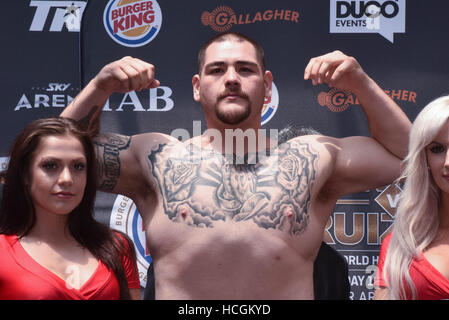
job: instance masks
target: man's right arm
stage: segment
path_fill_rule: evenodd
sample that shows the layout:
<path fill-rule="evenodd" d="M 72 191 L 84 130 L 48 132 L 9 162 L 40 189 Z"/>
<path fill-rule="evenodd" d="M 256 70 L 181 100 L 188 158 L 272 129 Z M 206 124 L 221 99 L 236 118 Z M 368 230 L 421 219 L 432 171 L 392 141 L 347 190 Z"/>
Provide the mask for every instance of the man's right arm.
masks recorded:
<path fill-rule="evenodd" d="M 159 81 L 154 78 L 154 66 L 136 58 L 128 57 L 124 57 L 105 66 L 101 70 L 75 98 L 65 109 L 60 116 L 76 120 L 82 125 L 83 129 L 87 130 L 94 136 L 99 134 L 101 109 L 111 94 L 115 92 L 124 93 L 136 90 L 155 88 L 159 86 Z"/>
<path fill-rule="evenodd" d="M 126 57 L 107 65 L 102 69 L 62 112 L 61 116 L 77 120 L 82 128 L 88 131 L 93 139 L 96 151 L 98 170 L 98 188 L 103 191 L 123 194 L 130 196 L 143 189 L 139 181 L 143 180 L 138 155 L 143 146 L 137 141 L 142 140 L 142 135 L 131 137 L 112 133 L 100 134 L 100 117 L 102 108 L 109 96 L 115 92 L 124 93 L 135 90 L 149 89 L 159 86 L 159 81 L 154 78 L 154 66 L 136 58 Z"/>

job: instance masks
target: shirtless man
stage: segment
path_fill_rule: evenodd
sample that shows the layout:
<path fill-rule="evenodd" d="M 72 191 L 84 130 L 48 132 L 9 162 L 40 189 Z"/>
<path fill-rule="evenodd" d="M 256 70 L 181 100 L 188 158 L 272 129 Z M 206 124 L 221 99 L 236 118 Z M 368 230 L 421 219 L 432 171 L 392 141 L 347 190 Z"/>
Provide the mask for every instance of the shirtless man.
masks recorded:
<path fill-rule="evenodd" d="M 356 60 L 337 51 L 310 60 L 303 78 L 312 80 L 313 84 L 325 83 L 338 88 L 351 90 L 358 97 L 368 118 L 372 137 L 352 137 L 340 139 L 312 135 L 297 137 L 275 148 L 269 139 L 255 145 L 244 144 L 244 153 L 259 152 L 271 147 L 269 156 L 257 158 L 257 163 L 237 164 L 225 154 L 225 141 L 226 129 L 256 130 L 260 128 L 262 103 L 271 93 L 272 74 L 264 67 L 263 52 L 257 44 L 241 35 L 228 32 L 205 43 L 199 54 L 199 73 L 193 76 L 193 97 L 204 109 L 208 130 L 202 135 L 183 142 L 165 134 L 145 133 L 130 137 L 114 134 L 98 134 L 101 108 L 112 93 L 158 87 L 153 66 L 136 58 L 126 57 L 105 66 L 60 115 L 84 122 L 95 135 L 101 190 L 126 195 L 134 201 L 142 217 L 154 265 L 156 284 L 156 299 L 313 299 L 313 263 L 321 244 L 325 225 L 338 198 L 344 194 L 357 192 L 391 183 L 400 173 L 400 159 L 406 154 L 410 121 L 397 105 L 366 75 Z"/>

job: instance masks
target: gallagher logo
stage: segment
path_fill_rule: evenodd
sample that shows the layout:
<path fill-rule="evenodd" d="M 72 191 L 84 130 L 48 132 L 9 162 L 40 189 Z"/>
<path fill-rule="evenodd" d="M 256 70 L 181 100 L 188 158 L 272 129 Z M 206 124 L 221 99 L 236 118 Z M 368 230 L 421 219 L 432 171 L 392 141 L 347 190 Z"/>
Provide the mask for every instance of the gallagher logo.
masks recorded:
<path fill-rule="evenodd" d="M 341 112 L 346 110 L 350 105 L 355 103 L 355 99 L 353 94 L 349 91 L 345 90 L 341 90 L 336 88 L 332 88 L 329 92 L 321 92 L 318 96 L 318 103 L 322 106 L 328 107 L 331 111 L 336 112 Z"/>
<path fill-rule="evenodd" d="M 210 26 L 214 31 L 221 32 L 227 31 L 234 25 L 252 24 L 258 22 L 267 22 L 275 20 L 288 21 L 299 23 L 299 12 L 291 10 L 279 9 L 271 10 L 267 10 L 263 12 L 258 11 L 254 14 L 247 13 L 245 14 L 236 14 L 233 9 L 227 6 L 220 6 L 210 12 L 204 11 L 201 16 L 201 21 L 204 26 Z"/>
<path fill-rule="evenodd" d="M 137 47 L 145 45 L 154 39 L 157 35 L 161 27 L 162 21 L 162 16 L 160 8 L 156 1 L 128 0 L 110 0 L 105 9 L 103 20 L 105 28 L 110 37 L 116 42 L 124 46 L 131 47 Z"/>
<path fill-rule="evenodd" d="M 279 102 L 279 96 L 278 91 L 273 81 L 272 86 L 272 93 L 270 97 L 266 98 L 265 99 L 264 104 L 262 110 L 261 125 L 263 125 L 267 123 L 273 117 L 276 112 L 278 108 Z"/>
<path fill-rule="evenodd" d="M 360 103 L 356 96 L 349 90 L 343 90 L 336 88 L 332 88 L 327 92 L 323 91 L 319 93 L 318 98 L 318 102 L 322 107 L 326 107 L 330 110 L 334 112 L 341 112 L 346 110 L 352 105 L 360 105 Z M 392 100 L 402 102 L 406 102 L 412 104 L 416 106 L 418 94 L 414 91 L 406 89 L 394 89 L 390 90 L 383 90 Z"/>
<path fill-rule="evenodd" d="M 120 231 L 128 235 L 134 243 L 136 251 L 138 268 L 141 287 L 145 287 L 146 283 L 147 270 L 152 261 L 148 248 L 146 240 L 145 233 L 140 215 L 133 201 L 130 199 L 122 195 L 118 195 L 113 206 L 110 218 L 110 227 Z"/>

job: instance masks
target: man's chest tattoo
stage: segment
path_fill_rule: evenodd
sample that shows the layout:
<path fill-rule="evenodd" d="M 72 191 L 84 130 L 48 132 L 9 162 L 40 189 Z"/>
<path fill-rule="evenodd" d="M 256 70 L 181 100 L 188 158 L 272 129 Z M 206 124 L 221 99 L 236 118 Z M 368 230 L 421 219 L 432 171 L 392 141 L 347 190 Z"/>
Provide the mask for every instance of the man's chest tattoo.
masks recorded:
<path fill-rule="evenodd" d="M 172 151 L 169 145 L 163 144 L 148 156 L 153 174 L 157 181 L 162 195 L 165 214 L 173 221 L 185 223 L 197 227 L 214 227 L 214 221 L 231 219 L 235 221 L 244 221 L 251 220 L 259 226 L 266 229 L 280 229 L 292 234 L 300 234 L 305 230 L 308 224 L 312 185 L 316 178 L 316 168 L 319 154 L 314 152 L 309 144 L 295 141 L 286 143 L 280 146 L 275 153 L 255 164 L 228 164 L 221 155 L 213 154 L 206 155 L 196 147 L 184 148 L 182 154 Z"/>

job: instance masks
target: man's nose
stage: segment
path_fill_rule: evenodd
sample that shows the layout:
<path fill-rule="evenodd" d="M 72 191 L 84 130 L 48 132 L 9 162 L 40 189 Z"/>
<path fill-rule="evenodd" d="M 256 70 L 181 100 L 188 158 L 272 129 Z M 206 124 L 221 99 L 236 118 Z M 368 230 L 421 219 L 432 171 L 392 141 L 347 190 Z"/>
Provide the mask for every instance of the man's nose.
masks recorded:
<path fill-rule="evenodd" d="M 240 84 L 240 80 L 239 76 L 237 72 L 234 68 L 228 68 L 227 72 L 226 73 L 226 85 L 229 86 L 239 86 Z"/>

